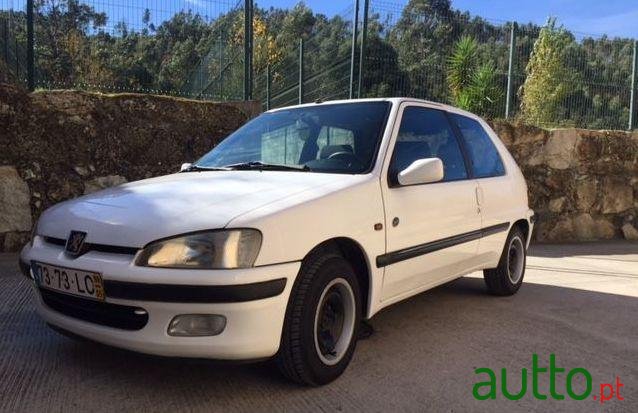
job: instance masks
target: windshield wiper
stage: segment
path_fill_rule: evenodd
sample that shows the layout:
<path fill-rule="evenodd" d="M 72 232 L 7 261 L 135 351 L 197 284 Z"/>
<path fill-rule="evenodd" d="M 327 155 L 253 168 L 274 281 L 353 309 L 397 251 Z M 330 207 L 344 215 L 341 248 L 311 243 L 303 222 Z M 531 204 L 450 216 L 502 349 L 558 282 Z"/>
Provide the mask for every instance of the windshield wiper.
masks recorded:
<path fill-rule="evenodd" d="M 229 168 L 225 167 L 209 167 L 194 165 L 192 165 L 187 169 L 181 172 L 188 172 L 209 171 L 226 171 L 230 170 Z"/>
<path fill-rule="evenodd" d="M 252 162 L 235 163 L 237 164 L 226 165 L 222 168 L 228 169 L 239 170 L 260 170 L 301 171 L 310 171 L 311 169 L 306 165 L 294 165 L 272 164 L 266 163 L 259 161 L 250 161 Z"/>

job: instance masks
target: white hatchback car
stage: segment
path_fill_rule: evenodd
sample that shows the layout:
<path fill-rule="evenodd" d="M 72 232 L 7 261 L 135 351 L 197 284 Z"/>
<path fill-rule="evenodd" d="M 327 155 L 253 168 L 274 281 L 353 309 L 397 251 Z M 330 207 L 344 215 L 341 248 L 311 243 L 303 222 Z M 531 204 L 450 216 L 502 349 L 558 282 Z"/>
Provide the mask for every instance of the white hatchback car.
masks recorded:
<path fill-rule="evenodd" d="M 520 288 L 535 214 L 528 207 L 526 184 L 517 164 L 489 126 L 477 116 L 445 105 L 413 99 L 397 98 L 338 101 L 303 105 L 269 111 L 248 122 L 195 163 L 183 165 L 181 173 L 134 182 L 58 204 L 44 212 L 20 257 L 22 271 L 32 279 L 39 314 L 54 328 L 113 346 L 159 355 L 243 360 L 276 357 L 284 374 L 295 381 L 316 385 L 332 381 L 344 371 L 353 356 L 362 318 L 367 320 L 382 308 L 476 270 L 483 270 L 488 291 L 501 295 L 513 294 Z"/>

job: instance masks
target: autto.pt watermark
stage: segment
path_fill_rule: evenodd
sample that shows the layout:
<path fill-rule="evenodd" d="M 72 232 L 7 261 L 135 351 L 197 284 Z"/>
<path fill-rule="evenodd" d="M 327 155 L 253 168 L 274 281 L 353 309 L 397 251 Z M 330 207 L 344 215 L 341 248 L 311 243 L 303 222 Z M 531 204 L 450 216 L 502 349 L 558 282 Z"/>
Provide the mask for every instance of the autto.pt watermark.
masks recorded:
<path fill-rule="evenodd" d="M 592 376 L 587 369 L 580 367 L 567 370 L 566 368 L 557 366 L 555 354 L 550 354 L 548 367 L 541 367 L 539 363 L 539 356 L 533 353 L 531 371 L 526 368 L 521 368 L 521 383 L 519 389 L 512 389 L 508 387 L 507 380 L 511 379 L 506 368 L 500 369 L 500 375 L 490 368 L 483 367 L 474 370 L 478 381 L 473 385 L 472 394 L 478 400 L 496 399 L 499 393 L 505 398 L 511 400 L 519 400 L 530 394 L 529 389 L 531 387 L 531 396 L 542 401 L 551 398 L 555 400 L 563 400 L 567 397 L 576 400 L 593 400 L 601 404 L 613 400 L 624 400 L 622 394 L 624 385 L 621 381 L 620 377 L 616 376 L 611 381 L 594 383 Z M 548 394 L 541 392 L 539 383 L 548 378 L 549 380 L 549 390 Z M 565 394 L 559 392 L 557 388 L 560 380 L 564 380 Z M 574 383 L 581 383 L 576 390 Z"/>

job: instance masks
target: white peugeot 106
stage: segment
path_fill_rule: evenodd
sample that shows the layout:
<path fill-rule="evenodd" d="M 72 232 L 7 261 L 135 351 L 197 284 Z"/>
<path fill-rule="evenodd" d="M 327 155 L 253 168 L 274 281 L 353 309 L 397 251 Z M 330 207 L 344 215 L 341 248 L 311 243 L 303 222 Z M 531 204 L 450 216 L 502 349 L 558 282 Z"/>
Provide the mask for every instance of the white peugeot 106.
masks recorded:
<path fill-rule="evenodd" d="M 243 360 L 276 357 L 283 373 L 295 381 L 316 385 L 332 381 L 344 371 L 353 356 L 361 322 L 386 306 L 476 270 L 483 270 L 488 291 L 500 295 L 514 294 L 522 284 L 534 216 L 528 205 L 526 183 L 514 160 L 489 126 L 477 116 L 445 105 L 411 99 L 397 98 L 324 102 L 269 111 L 247 123 L 195 163 L 184 165 L 180 173 L 130 183 L 58 204 L 44 212 L 21 256 L 21 270 L 32 279 L 39 313 L 53 328 L 114 346 L 158 355 Z"/>

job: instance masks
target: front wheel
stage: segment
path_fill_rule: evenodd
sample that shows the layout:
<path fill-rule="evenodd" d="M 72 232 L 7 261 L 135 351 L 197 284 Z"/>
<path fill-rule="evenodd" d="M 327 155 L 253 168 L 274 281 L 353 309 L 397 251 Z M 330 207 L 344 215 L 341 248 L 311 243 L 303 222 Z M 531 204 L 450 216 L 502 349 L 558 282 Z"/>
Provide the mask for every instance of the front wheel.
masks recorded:
<path fill-rule="evenodd" d="M 510 232 L 507 239 L 497 268 L 484 270 L 484 277 L 488 290 L 491 294 L 503 296 L 515 294 L 522 284 L 526 265 L 526 241 L 523 232 L 515 226 Z"/>
<path fill-rule="evenodd" d="M 336 253 L 326 253 L 309 258 L 303 265 L 294 287 L 287 311 L 281 343 L 281 347 L 277 359 L 279 368 L 285 376 L 296 382 L 309 385 L 319 385 L 328 383 L 340 376 L 349 364 L 355 349 L 358 330 L 361 314 L 361 301 L 358 281 L 354 271 L 348 261 Z"/>

